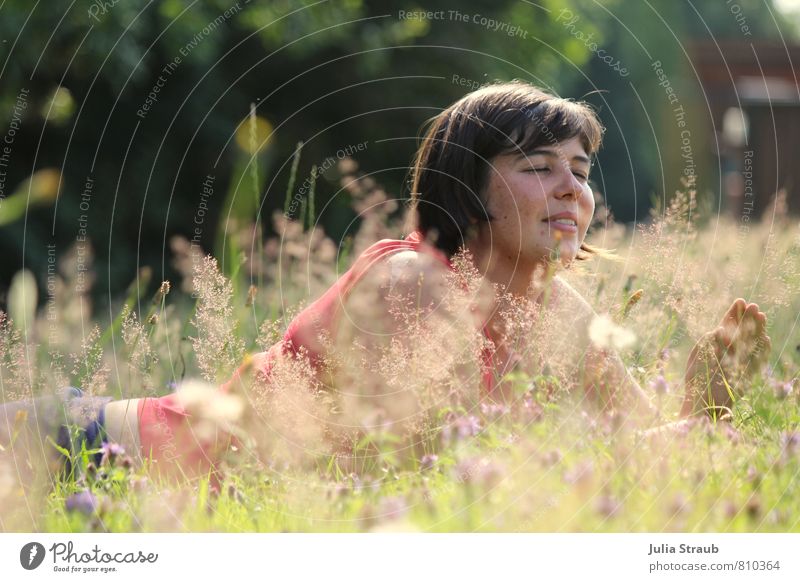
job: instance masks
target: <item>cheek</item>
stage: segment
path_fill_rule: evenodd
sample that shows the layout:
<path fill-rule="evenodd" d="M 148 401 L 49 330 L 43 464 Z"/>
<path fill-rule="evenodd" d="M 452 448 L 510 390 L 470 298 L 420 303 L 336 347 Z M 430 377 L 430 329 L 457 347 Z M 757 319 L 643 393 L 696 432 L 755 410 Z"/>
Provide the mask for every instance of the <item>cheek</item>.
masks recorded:
<path fill-rule="evenodd" d="M 581 208 L 582 219 L 585 221 L 587 230 L 593 218 L 595 207 L 594 196 L 592 190 L 587 185 L 586 192 L 582 195 L 580 210 Z"/>

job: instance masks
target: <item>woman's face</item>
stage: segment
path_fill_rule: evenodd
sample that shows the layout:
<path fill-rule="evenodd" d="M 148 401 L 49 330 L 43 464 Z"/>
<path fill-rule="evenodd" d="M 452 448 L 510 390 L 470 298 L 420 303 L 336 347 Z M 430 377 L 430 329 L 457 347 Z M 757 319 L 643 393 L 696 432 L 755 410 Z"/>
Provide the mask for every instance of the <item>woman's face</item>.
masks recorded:
<path fill-rule="evenodd" d="M 526 265 L 548 259 L 556 249 L 564 265 L 574 260 L 585 237 L 594 212 L 594 199 L 588 180 L 591 162 L 579 138 L 575 137 L 553 145 L 546 145 L 526 154 L 521 153 L 503 154 L 492 159 L 484 193 L 489 213 L 495 220 L 479 224 L 479 238 L 491 244 L 492 253 L 499 253 L 498 259 Z"/>

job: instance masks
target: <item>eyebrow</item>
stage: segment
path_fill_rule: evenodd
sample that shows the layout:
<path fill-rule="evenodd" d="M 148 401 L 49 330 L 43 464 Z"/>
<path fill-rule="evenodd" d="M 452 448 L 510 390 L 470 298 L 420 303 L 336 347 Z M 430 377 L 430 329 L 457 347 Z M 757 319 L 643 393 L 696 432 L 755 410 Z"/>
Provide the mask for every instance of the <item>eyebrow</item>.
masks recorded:
<path fill-rule="evenodd" d="M 529 152 L 518 153 L 515 157 L 518 159 L 521 158 L 525 158 L 534 155 L 542 155 L 553 158 L 559 158 L 558 154 L 554 151 L 546 149 L 536 149 Z M 591 160 L 587 157 L 583 155 L 577 155 L 572 158 L 572 161 L 575 161 L 591 165 Z"/>

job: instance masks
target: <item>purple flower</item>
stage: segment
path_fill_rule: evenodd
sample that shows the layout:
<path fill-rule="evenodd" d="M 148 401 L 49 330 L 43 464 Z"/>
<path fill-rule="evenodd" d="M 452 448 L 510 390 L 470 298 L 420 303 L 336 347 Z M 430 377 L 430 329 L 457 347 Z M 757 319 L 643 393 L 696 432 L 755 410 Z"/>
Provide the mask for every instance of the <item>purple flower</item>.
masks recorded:
<path fill-rule="evenodd" d="M 666 394 L 670 391 L 669 383 L 668 382 L 663 375 L 659 374 L 655 379 L 650 382 L 650 387 L 657 395 L 662 396 Z"/>
<path fill-rule="evenodd" d="M 434 454 L 425 454 L 422 458 L 420 462 L 420 471 L 426 471 L 432 469 L 435 465 L 438 460 L 438 456 Z"/>
<path fill-rule="evenodd" d="M 783 453 L 788 457 L 792 456 L 800 450 L 800 434 L 796 431 L 786 431 L 781 436 L 781 442 Z"/>
<path fill-rule="evenodd" d="M 689 512 L 692 508 L 691 504 L 685 495 L 681 493 L 677 493 L 674 497 L 671 502 L 669 507 L 671 515 L 675 516 L 684 514 Z"/>
<path fill-rule="evenodd" d="M 532 422 L 539 422 L 544 417 L 544 409 L 540 404 L 531 398 L 527 397 L 524 401 L 523 410 L 526 419 Z"/>
<path fill-rule="evenodd" d="M 454 438 L 457 440 L 463 440 L 470 437 L 476 436 L 480 431 L 482 427 L 478 418 L 471 415 L 469 416 L 458 416 L 453 418 L 443 427 L 442 436 L 445 443 L 449 443 Z"/>
<path fill-rule="evenodd" d="M 591 479 L 594 472 L 594 465 L 590 460 L 581 462 L 571 469 L 566 471 L 563 477 L 564 481 L 569 484 L 581 484 L 586 483 Z"/>
<path fill-rule="evenodd" d="M 70 512 L 77 511 L 89 515 L 93 514 L 97 510 L 98 504 L 97 498 L 88 490 L 83 490 L 69 496 L 65 501 L 66 510 Z"/>
<path fill-rule="evenodd" d="M 614 516 L 618 513 L 622 506 L 619 500 L 612 496 L 608 495 L 604 495 L 599 498 L 596 505 L 597 512 L 601 515 L 609 518 Z"/>
<path fill-rule="evenodd" d="M 550 467 L 555 465 L 560 462 L 563 457 L 563 454 L 557 448 L 543 455 L 541 462 L 544 467 Z"/>
<path fill-rule="evenodd" d="M 102 452 L 101 465 L 112 464 L 116 459 L 116 458 L 125 453 L 125 448 L 116 443 L 111 442 L 107 442 L 102 444 L 101 450 Z"/>
<path fill-rule="evenodd" d="M 794 380 L 790 380 L 785 382 L 777 380 L 771 380 L 773 391 L 776 398 L 780 400 L 784 400 L 791 396 L 794 386 Z"/>
<path fill-rule="evenodd" d="M 502 417 L 508 414 L 509 410 L 510 410 L 508 406 L 500 404 L 481 403 L 480 407 L 482 413 L 486 418 L 490 420 L 494 420 Z"/>
<path fill-rule="evenodd" d="M 387 519 L 397 519 L 403 516 L 408 511 L 408 506 L 405 500 L 401 497 L 389 497 L 381 499 L 377 512 L 379 517 Z"/>
<path fill-rule="evenodd" d="M 479 484 L 488 488 L 492 488 L 496 485 L 504 478 L 505 470 L 504 466 L 486 457 L 472 457 L 461 460 L 455 467 L 456 478 L 458 482 Z"/>
<path fill-rule="evenodd" d="M 463 439 L 477 435 L 481 431 L 481 426 L 478 418 L 474 416 L 470 416 L 466 417 L 461 417 L 456 420 L 455 426 L 457 430 L 459 438 Z"/>

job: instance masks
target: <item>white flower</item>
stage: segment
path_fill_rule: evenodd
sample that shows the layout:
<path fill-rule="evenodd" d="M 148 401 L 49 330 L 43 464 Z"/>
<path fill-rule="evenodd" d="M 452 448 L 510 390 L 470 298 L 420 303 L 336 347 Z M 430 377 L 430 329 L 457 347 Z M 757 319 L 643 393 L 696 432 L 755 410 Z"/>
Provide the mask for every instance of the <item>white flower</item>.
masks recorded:
<path fill-rule="evenodd" d="M 612 348 L 621 351 L 630 347 L 636 342 L 636 337 L 633 332 L 617 325 L 607 314 L 594 316 L 589 328 L 589 335 L 590 339 L 595 346 L 602 349 L 607 349 Z"/>

